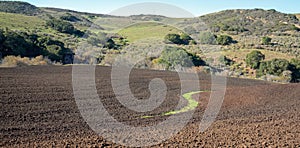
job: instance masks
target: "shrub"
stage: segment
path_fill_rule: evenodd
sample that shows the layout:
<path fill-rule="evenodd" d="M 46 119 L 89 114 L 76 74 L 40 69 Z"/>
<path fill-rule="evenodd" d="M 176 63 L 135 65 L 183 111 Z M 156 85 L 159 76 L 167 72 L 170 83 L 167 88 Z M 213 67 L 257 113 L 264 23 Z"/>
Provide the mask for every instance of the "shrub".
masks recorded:
<path fill-rule="evenodd" d="M 66 15 L 61 16 L 60 19 L 72 22 L 77 22 L 82 20 L 77 17 L 69 13 L 66 13 Z"/>
<path fill-rule="evenodd" d="M 265 45 L 270 45 L 272 40 L 272 38 L 268 37 L 262 37 L 262 44 Z"/>
<path fill-rule="evenodd" d="M 104 48 L 113 49 L 117 46 L 116 45 L 115 43 L 112 39 L 108 39 L 104 46 Z"/>
<path fill-rule="evenodd" d="M 266 73 L 267 75 L 268 69 L 268 63 L 264 61 L 259 64 L 259 69 L 257 69 L 256 73 L 256 77 L 261 77 L 265 75 Z"/>
<path fill-rule="evenodd" d="M 180 35 L 178 34 L 167 34 L 165 37 L 165 41 L 171 42 L 175 44 L 181 45 L 182 44 L 187 45 L 191 43 L 192 40 L 193 42 L 193 39 L 187 34 L 184 33 Z"/>
<path fill-rule="evenodd" d="M 217 44 L 222 45 L 231 45 L 229 44 L 234 43 L 233 39 L 231 39 L 233 38 L 227 35 L 221 35 L 217 37 Z"/>
<path fill-rule="evenodd" d="M 165 48 L 161 54 L 161 55 L 158 60 L 155 61 L 155 62 L 166 66 L 166 69 L 170 70 L 174 70 L 177 66 L 184 67 L 188 67 L 204 65 L 205 63 L 201 58 L 193 54 L 187 52 L 185 49 L 176 47 L 171 47 L 169 46 Z"/>
<path fill-rule="evenodd" d="M 265 55 L 263 54 L 259 51 L 255 51 L 257 50 L 250 52 L 252 53 L 247 54 L 245 62 L 246 62 L 247 66 L 248 66 L 254 69 L 258 69 L 260 65 L 260 62 L 265 59 Z"/>
<path fill-rule="evenodd" d="M 290 65 L 291 64 L 294 68 L 295 69 L 300 70 L 300 59 L 296 59 L 295 58 L 291 59 Z"/>
<path fill-rule="evenodd" d="M 4 44 L 2 43 L 4 42 L 6 37 L 5 38 L 4 32 L 1 28 L 0 31 L 0 44 Z"/>
<path fill-rule="evenodd" d="M 231 64 L 232 66 L 234 62 L 230 59 L 225 56 L 220 56 L 219 58 L 219 62 L 222 64 L 230 66 Z"/>
<path fill-rule="evenodd" d="M 292 82 L 299 82 L 300 80 L 300 60 L 298 59 L 292 59 L 290 62 L 290 69 L 293 73 L 292 74 L 292 78 L 293 76 Z"/>
<path fill-rule="evenodd" d="M 288 61 L 285 59 L 275 59 L 271 60 L 270 65 L 268 65 L 269 67 L 268 73 L 270 74 L 277 75 L 277 76 L 281 75 L 283 71 L 289 70 L 290 66 L 289 61 Z"/>
<path fill-rule="evenodd" d="M 49 19 L 46 23 L 46 25 L 62 33 L 73 34 L 78 36 L 82 36 L 84 33 L 79 30 L 75 29 L 75 28 L 71 23 L 61 20 L 57 20 L 59 19 L 51 18 L 53 19 Z"/>
<path fill-rule="evenodd" d="M 165 36 L 165 40 L 171 42 L 175 44 L 181 44 L 182 40 L 181 42 L 180 35 L 176 34 L 168 34 Z"/>
<path fill-rule="evenodd" d="M 184 33 L 183 32 L 180 36 L 181 42 L 181 44 L 187 45 L 190 43 L 190 39 L 191 41 L 192 39 L 188 34 Z"/>

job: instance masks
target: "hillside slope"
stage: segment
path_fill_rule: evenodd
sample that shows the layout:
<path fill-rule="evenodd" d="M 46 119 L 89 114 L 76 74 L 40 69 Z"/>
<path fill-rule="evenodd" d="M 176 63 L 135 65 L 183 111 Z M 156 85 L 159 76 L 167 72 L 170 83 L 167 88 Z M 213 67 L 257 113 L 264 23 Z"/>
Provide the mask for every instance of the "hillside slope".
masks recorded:
<path fill-rule="evenodd" d="M 12 1 L 0 1 L 0 12 L 14 13 L 30 15 L 36 15 L 42 12 L 39 8 L 26 2 Z"/>
<path fill-rule="evenodd" d="M 300 23 L 298 19 L 295 15 L 282 13 L 275 10 L 251 9 L 238 9 L 234 10 L 227 10 L 198 17 L 202 21 L 208 26 L 210 27 L 211 31 L 216 32 L 220 32 L 224 31 L 228 32 L 232 32 L 236 34 L 240 34 L 242 33 L 246 35 L 252 34 L 255 35 L 264 35 L 273 34 L 279 32 L 293 31 L 298 29 L 294 25 L 300 25 Z M 187 25 L 189 23 L 195 20 L 190 20 L 192 21 L 187 21 Z"/>

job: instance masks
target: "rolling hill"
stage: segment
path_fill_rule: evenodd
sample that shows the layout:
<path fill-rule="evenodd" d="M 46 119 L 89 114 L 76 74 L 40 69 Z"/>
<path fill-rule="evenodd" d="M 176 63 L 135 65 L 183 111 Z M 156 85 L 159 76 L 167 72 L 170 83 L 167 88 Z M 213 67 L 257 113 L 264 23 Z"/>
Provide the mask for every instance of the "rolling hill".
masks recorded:
<path fill-rule="evenodd" d="M 299 25 L 300 23 L 296 16 L 292 14 L 287 14 L 279 12 L 273 9 L 269 10 L 257 9 L 237 9 L 233 10 L 226 10 L 202 16 L 199 18 L 206 23 L 210 27 L 211 31 L 216 32 L 224 31 L 227 32 L 231 32 L 237 34 L 243 34 L 247 35 L 251 34 L 256 35 L 268 35 L 273 34 L 277 32 L 283 32 L 296 30 L 295 25 Z"/>
<path fill-rule="evenodd" d="M 257 9 L 244 9 L 226 10 L 205 15 L 193 18 L 169 18 L 164 16 L 154 15 L 137 15 L 126 17 L 108 15 L 82 12 L 57 8 L 37 7 L 26 2 L 4 1 L 0 1 L 0 35 L 3 35 L 5 39 L 12 37 L 0 44 L 2 56 L 15 55 L 25 56 L 38 54 L 24 54 L 29 51 L 32 53 L 36 50 L 40 54 L 49 58 L 53 61 L 62 62 L 64 55 L 71 51 L 75 52 L 78 48 L 85 47 L 80 53 L 81 58 L 87 63 L 90 59 L 89 53 L 97 53 L 92 56 L 100 60 L 98 62 L 104 65 L 109 65 L 116 54 L 123 53 L 127 46 L 138 40 L 148 38 L 154 38 L 163 40 L 167 34 L 179 34 L 186 33 L 195 40 L 195 44 L 177 45 L 175 44 L 171 45 L 186 49 L 189 52 L 199 56 L 205 60 L 209 60 L 208 55 L 224 55 L 231 59 L 237 59 L 243 63 L 248 53 L 254 50 L 262 51 L 266 56 L 268 60 L 275 58 L 280 58 L 289 60 L 300 57 L 300 27 L 299 14 L 286 14 L 273 9 L 269 10 Z M 229 36 L 233 41 L 226 45 L 217 45 L 217 43 L 206 43 L 204 44 L 200 42 L 202 32 L 210 32 L 212 38 L 217 39 L 222 36 Z M 267 45 L 262 44 L 262 38 L 266 36 L 271 37 L 271 43 Z M 243 72 L 246 65 L 242 65 L 239 70 Z M 169 46 L 169 43 L 163 42 L 163 46 Z M 160 57 L 150 57 L 151 60 Z M 20 47 L 16 51 L 14 47 Z M 222 51 L 214 51 L 219 48 Z M 203 52 L 209 52 L 209 54 L 203 54 Z M 154 61 L 146 61 L 150 64 Z"/>
<path fill-rule="evenodd" d="M 43 12 L 37 7 L 26 2 L 14 1 L 0 1 L 0 12 L 15 13 L 29 15 L 37 15 Z"/>

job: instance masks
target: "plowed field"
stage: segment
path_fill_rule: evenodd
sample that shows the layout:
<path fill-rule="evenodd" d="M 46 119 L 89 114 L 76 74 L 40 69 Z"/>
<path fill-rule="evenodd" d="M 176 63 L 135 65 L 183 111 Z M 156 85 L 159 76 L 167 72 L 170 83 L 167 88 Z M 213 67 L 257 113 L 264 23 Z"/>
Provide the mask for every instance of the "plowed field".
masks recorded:
<path fill-rule="evenodd" d="M 121 146 L 103 138 L 95 133 L 88 125 L 81 116 L 74 98 L 72 86 L 72 67 L 55 66 L 34 67 L 0 68 L 0 147 L 31 147 L 38 146 L 43 147 L 47 146 L 66 147 L 98 147 L 105 146 L 112 147 Z M 199 132 L 199 124 L 201 120 L 210 95 L 209 91 L 193 95 L 194 98 L 199 98 L 199 103 L 192 118 L 186 126 L 178 134 L 166 141 L 153 147 L 210 147 L 235 146 L 264 147 L 269 146 L 273 147 L 277 146 L 282 147 L 300 147 L 300 84 L 275 84 L 252 80 L 228 78 L 225 100 L 216 120 L 204 133 Z M 153 125 L 165 120 L 169 116 L 155 116 L 152 118 L 139 118 L 148 115 L 155 115 L 169 111 L 173 109 L 177 106 L 181 89 L 178 74 L 173 72 L 154 71 L 146 70 L 132 70 L 130 77 L 130 84 L 131 90 L 135 97 L 141 99 L 147 99 L 150 95 L 148 88 L 149 82 L 155 78 L 160 78 L 164 80 L 168 88 L 167 97 L 165 101 L 157 108 L 151 112 L 141 113 L 137 113 L 122 106 L 115 98 L 110 79 L 111 67 L 96 67 L 96 81 L 97 89 L 100 99 L 110 114 L 117 120 L 131 126 L 142 126 Z M 199 74 L 201 90 L 210 90 L 210 77 L 207 75 Z"/>

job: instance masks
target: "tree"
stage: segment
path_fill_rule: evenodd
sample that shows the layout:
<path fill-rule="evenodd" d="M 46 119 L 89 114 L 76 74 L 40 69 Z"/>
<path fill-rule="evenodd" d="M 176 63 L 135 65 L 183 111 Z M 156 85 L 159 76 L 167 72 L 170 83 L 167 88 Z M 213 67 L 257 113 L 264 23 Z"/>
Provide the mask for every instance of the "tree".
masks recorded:
<path fill-rule="evenodd" d="M 272 40 L 272 38 L 268 37 L 264 36 L 266 37 L 262 37 L 262 44 L 265 45 L 270 45 Z"/>
<path fill-rule="evenodd" d="M 266 74 L 267 74 L 268 70 L 268 67 L 269 63 L 264 61 L 259 64 L 259 68 L 256 72 L 256 77 L 261 77 Z"/>
<path fill-rule="evenodd" d="M 213 34 L 209 32 L 200 32 L 199 38 L 199 42 L 202 44 L 209 44 L 213 45 L 217 44 L 216 40 L 216 36 Z"/>
<path fill-rule="evenodd" d="M 112 49 L 115 48 L 116 44 L 115 43 L 112 39 L 108 39 L 105 45 L 104 44 L 104 48 Z"/>
<path fill-rule="evenodd" d="M 291 80 L 294 82 L 299 82 L 300 76 L 300 59 L 292 59 L 290 63 L 290 67 L 291 65 L 290 69 L 293 73 L 292 74 L 293 79 Z"/>
<path fill-rule="evenodd" d="M 217 37 L 217 43 L 220 45 L 229 45 L 229 44 L 233 43 L 233 41 L 232 37 L 231 37 L 227 35 L 221 35 Z"/>
<path fill-rule="evenodd" d="M 265 55 L 263 54 L 259 51 L 255 51 L 257 50 L 250 52 L 252 53 L 247 54 L 245 62 L 246 62 L 247 66 L 248 66 L 254 69 L 258 69 L 261 62 L 261 61 L 265 59 Z"/>
<path fill-rule="evenodd" d="M 295 58 L 291 59 L 290 65 L 291 64 L 294 68 L 295 69 L 300 70 L 300 59 L 296 59 Z"/>
<path fill-rule="evenodd" d="M 4 33 L 5 33 L 1 28 L 0 31 L 0 45 L 5 41 L 5 37 Z"/>
<path fill-rule="evenodd" d="M 290 66 L 289 61 L 285 59 L 275 59 L 271 60 L 271 61 L 268 66 L 269 67 L 268 69 L 268 73 L 270 74 L 277 75 L 277 76 L 281 75 L 283 71 L 289 70 Z"/>
<path fill-rule="evenodd" d="M 21 57 L 26 56 L 26 51 L 27 51 L 29 46 L 30 46 L 22 36 L 17 33 L 12 31 L 9 31 L 5 33 L 6 38 L 3 44 L 4 47 L 2 52 L 4 55 L 4 56 L 8 55 L 23 56 Z"/>

